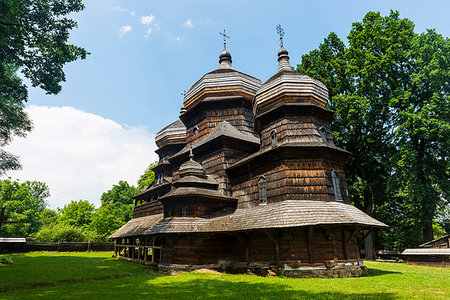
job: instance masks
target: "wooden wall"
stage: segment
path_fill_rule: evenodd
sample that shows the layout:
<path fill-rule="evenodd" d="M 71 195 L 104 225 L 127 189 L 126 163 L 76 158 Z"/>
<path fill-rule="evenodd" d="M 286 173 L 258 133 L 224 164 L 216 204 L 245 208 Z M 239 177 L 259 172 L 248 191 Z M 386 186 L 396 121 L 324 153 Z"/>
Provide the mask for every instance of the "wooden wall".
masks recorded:
<path fill-rule="evenodd" d="M 155 200 L 153 201 L 144 203 L 140 205 L 136 205 L 134 208 L 133 213 L 133 218 L 144 217 L 142 216 L 153 215 L 163 213 L 163 206 L 159 201 Z"/>
<path fill-rule="evenodd" d="M 335 199 L 331 176 L 333 170 L 339 174 L 341 192 L 344 202 L 349 202 L 346 180 L 343 163 L 341 163 L 322 158 L 314 158 L 300 157 L 297 159 L 292 159 L 276 160 L 259 167 L 250 167 L 249 173 L 243 173 L 232 180 L 232 196 L 238 199 L 238 208 L 244 208 L 253 207 L 259 205 L 259 180 L 263 175 L 266 179 L 267 197 L 268 203 L 286 200 L 309 200 L 334 201 Z"/>
<path fill-rule="evenodd" d="M 264 150 L 272 148 L 272 143 L 271 134 L 274 129 L 277 134 L 278 145 L 282 145 L 286 143 L 323 143 L 319 130 L 322 125 L 324 127 L 327 139 L 327 144 L 333 145 L 333 140 L 330 129 L 330 124 L 316 117 L 310 116 L 284 116 L 279 119 L 273 121 L 262 127 L 261 136 L 261 149 Z"/>
<path fill-rule="evenodd" d="M 321 264 L 331 260 L 343 261 L 360 259 L 358 242 L 353 228 L 340 226 L 327 227 L 315 226 L 311 231 L 309 227 L 282 229 L 257 230 L 249 232 L 221 233 L 217 234 L 189 234 L 167 235 L 164 240 L 163 253 L 163 263 L 195 265 L 204 264 L 217 264 L 219 260 L 256 263 L 262 262 L 270 264 L 295 262 L 302 265 Z M 311 241 L 308 247 L 309 234 L 311 234 Z"/>
<path fill-rule="evenodd" d="M 232 108 L 225 108 L 206 110 L 193 117 L 186 122 L 187 132 L 186 131 L 187 145 L 189 146 L 195 142 L 200 140 L 208 135 L 217 125 L 223 121 L 226 121 L 238 129 L 244 132 L 253 133 L 254 118 L 251 109 L 240 107 L 234 107 Z M 196 126 L 200 129 L 197 137 L 194 138 L 193 131 Z"/>

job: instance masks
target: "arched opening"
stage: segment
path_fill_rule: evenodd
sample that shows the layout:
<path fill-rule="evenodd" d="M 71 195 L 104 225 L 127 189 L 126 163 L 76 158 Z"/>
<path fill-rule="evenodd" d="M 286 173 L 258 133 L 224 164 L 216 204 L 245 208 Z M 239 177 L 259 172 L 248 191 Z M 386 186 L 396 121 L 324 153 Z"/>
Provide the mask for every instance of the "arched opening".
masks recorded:
<path fill-rule="evenodd" d="M 321 126 L 318 130 L 320 134 L 322 140 L 325 144 L 327 141 L 325 127 L 323 126 Z"/>
<path fill-rule="evenodd" d="M 193 136 L 196 137 L 197 137 L 199 133 L 199 129 L 196 125 L 196 127 L 194 127 L 193 132 Z"/>
<path fill-rule="evenodd" d="M 340 187 L 340 181 L 338 173 L 336 171 L 332 171 L 332 181 L 335 198 L 336 201 L 343 201 L 343 200 Z"/>
<path fill-rule="evenodd" d="M 277 135 L 275 130 L 272 130 L 270 135 L 271 137 L 271 145 L 273 148 L 278 146 L 278 144 Z"/>
<path fill-rule="evenodd" d="M 266 204 L 267 202 L 267 196 L 266 183 L 266 179 L 263 175 L 259 180 L 259 196 L 260 204 Z"/>

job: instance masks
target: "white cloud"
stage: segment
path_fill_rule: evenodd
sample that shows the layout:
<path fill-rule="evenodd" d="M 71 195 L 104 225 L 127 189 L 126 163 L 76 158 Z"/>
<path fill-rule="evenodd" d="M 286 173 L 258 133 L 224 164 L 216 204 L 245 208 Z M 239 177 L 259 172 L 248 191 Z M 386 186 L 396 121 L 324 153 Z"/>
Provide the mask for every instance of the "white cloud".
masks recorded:
<path fill-rule="evenodd" d="M 189 28 L 193 28 L 194 26 L 191 19 L 189 19 L 185 21 L 182 25 L 185 27 Z"/>
<path fill-rule="evenodd" d="M 113 6 L 112 9 L 122 12 L 128 12 L 128 9 L 124 8 L 120 6 Z"/>
<path fill-rule="evenodd" d="M 149 25 L 148 24 L 152 23 L 152 21 L 153 21 L 155 17 L 152 15 L 148 15 L 150 16 L 142 16 L 141 19 L 141 23 L 145 25 Z"/>
<path fill-rule="evenodd" d="M 143 36 L 146 38 L 151 34 L 152 30 L 152 29 L 150 26 L 147 30 L 146 34 Z"/>
<path fill-rule="evenodd" d="M 176 37 L 176 40 L 179 41 L 180 41 L 180 37 Z"/>
<path fill-rule="evenodd" d="M 137 180 L 151 162 L 156 161 L 158 157 L 155 153 L 154 135 L 149 133 L 145 128 L 124 126 L 98 115 L 84 112 L 71 107 L 30 106 L 26 109 L 34 124 L 34 130 L 25 139 L 15 139 L 11 145 L 7 147 L 7 151 L 20 156 L 23 169 L 6 173 L 14 179 L 18 178 L 22 181 L 29 180 L 37 180 L 45 182 L 49 185 L 51 196 L 48 200 L 51 208 L 61 207 L 72 200 L 86 199 L 99 207 L 101 194 L 109 189 L 120 180 L 126 180 L 129 184 L 136 185 Z"/>
<path fill-rule="evenodd" d="M 122 37 L 128 32 L 132 30 L 132 26 L 130 25 L 125 25 L 127 26 L 122 26 L 119 31 L 119 36 Z"/>
<path fill-rule="evenodd" d="M 135 16 L 135 12 L 133 11 L 131 11 L 130 14 L 131 16 Z"/>

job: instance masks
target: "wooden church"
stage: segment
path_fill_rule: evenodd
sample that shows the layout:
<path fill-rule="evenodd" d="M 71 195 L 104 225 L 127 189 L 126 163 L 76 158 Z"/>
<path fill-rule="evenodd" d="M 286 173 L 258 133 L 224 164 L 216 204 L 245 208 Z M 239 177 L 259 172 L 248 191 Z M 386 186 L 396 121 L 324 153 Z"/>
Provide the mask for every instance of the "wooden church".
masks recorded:
<path fill-rule="evenodd" d="M 210 268 L 232 272 L 252 272 L 258 274 L 280 274 L 293 277 L 341 277 L 358 276 L 367 272 L 360 255 L 358 236 L 362 230 L 388 227 L 350 204 L 348 195 L 344 166 L 352 154 L 334 145 L 330 129 L 333 112 L 327 109 L 328 91 L 324 83 L 293 70 L 281 36 L 281 47 L 278 53 L 278 72 L 265 82 L 236 70 L 232 66 L 231 54 L 225 48 L 219 57 L 219 67 L 198 80 L 185 95 L 179 118 L 156 134 L 159 163 L 154 169 L 156 179 L 146 190 L 135 196 L 134 218 L 109 237 L 115 241 L 115 256 L 165 269 L 181 269 Z"/>

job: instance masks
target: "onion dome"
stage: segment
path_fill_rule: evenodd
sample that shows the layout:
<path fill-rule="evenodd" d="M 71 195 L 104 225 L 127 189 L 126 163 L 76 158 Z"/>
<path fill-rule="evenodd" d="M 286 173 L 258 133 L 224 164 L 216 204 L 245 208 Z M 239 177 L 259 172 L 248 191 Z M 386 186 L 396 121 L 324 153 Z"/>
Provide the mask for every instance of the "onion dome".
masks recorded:
<path fill-rule="evenodd" d="M 186 128 L 182 121 L 179 118 L 178 120 L 165 127 L 156 134 L 155 141 L 158 147 L 161 148 L 166 145 L 171 144 L 175 144 L 186 143 Z"/>
<path fill-rule="evenodd" d="M 254 108 L 254 113 L 255 117 L 284 103 L 311 103 L 321 107 L 325 107 L 328 101 L 328 89 L 323 83 L 309 76 L 297 72 L 293 70 L 289 62 L 288 51 L 284 48 L 282 38 L 280 38 L 281 42 L 281 46 L 278 52 L 278 60 L 279 64 L 277 73 L 265 82 L 258 90 L 255 97 Z"/>
<path fill-rule="evenodd" d="M 180 177 L 190 176 L 194 176 L 202 178 L 206 178 L 206 172 L 204 168 L 203 168 L 201 164 L 193 160 L 193 155 L 191 150 L 190 159 L 184 163 L 180 166 L 179 171 Z"/>
<path fill-rule="evenodd" d="M 219 56 L 219 67 L 215 70 L 206 74 L 191 87 L 185 94 L 183 106 L 187 111 L 207 97 L 216 96 L 225 96 L 234 95 L 243 96 L 252 99 L 258 89 L 261 85 L 261 81 L 258 79 L 238 71 L 232 67 L 232 60 L 230 52 L 226 49 L 225 42 L 224 45 L 224 49 Z"/>

